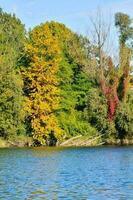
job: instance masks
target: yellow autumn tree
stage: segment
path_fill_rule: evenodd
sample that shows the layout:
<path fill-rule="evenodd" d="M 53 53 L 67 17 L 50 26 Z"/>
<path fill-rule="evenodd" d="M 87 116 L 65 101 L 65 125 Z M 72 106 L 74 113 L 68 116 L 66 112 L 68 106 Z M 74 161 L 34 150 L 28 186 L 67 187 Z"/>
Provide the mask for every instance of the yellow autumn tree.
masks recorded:
<path fill-rule="evenodd" d="M 26 46 L 27 61 L 28 65 L 26 70 L 24 72 L 25 88 L 25 92 L 27 99 L 25 108 L 28 113 L 30 120 L 33 136 L 34 139 L 38 141 L 42 144 L 46 144 L 47 143 L 52 145 L 56 142 L 61 138 L 62 132 L 58 125 L 58 122 L 54 113 L 58 107 L 59 101 L 59 94 L 57 74 L 60 62 L 60 48 L 58 44 L 58 40 L 49 27 L 49 23 L 46 23 L 36 27 L 30 32 L 29 36 L 29 40 Z"/>

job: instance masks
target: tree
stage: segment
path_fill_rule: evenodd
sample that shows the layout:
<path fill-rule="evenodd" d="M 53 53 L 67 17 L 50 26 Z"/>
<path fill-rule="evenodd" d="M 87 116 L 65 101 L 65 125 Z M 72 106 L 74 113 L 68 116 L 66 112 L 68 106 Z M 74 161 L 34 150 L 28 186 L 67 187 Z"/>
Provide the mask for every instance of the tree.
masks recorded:
<path fill-rule="evenodd" d="M 24 103 L 23 92 L 22 93 L 23 82 L 19 73 L 18 73 L 13 70 L 11 65 L 7 64 L 7 59 L 2 56 L 1 60 L 0 61 L 0 136 L 4 137 L 6 139 L 12 138 L 16 135 L 19 134 L 23 134 L 25 133 L 24 126 L 24 116 L 25 114 L 23 110 Z"/>
<path fill-rule="evenodd" d="M 115 25 L 119 30 L 119 39 L 120 45 L 125 44 L 127 41 L 128 40 L 133 37 L 133 27 L 130 25 L 132 25 L 132 21 L 130 17 L 126 14 L 118 12 L 118 13 L 115 14 Z"/>
<path fill-rule="evenodd" d="M 55 115 L 55 112 L 58 107 L 59 101 L 59 94 L 57 74 L 59 68 L 60 58 L 60 49 L 56 37 L 53 33 L 48 22 L 34 28 L 29 34 L 29 40 L 26 46 L 26 52 L 28 59 L 28 65 L 23 74 L 24 74 L 25 85 L 24 90 L 27 97 L 26 111 L 28 112 L 30 120 L 33 133 L 33 138 L 39 142 L 39 143 L 44 144 L 48 143 L 52 145 L 56 143 L 58 139 L 59 140 L 62 133 Z"/>
<path fill-rule="evenodd" d="M 85 67 L 88 65 L 89 61 L 87 51 L 88 49 L 84 46 L 87 44 L 84 37 L 78 35 L 74 33 L 62 24 L 52 22 L 53 31 L 58 38 L 58 42 L 61 48 L 61 61 L 58 73 L 59 80 L 60 96 L 60 101 L 59 108 L 57 111 L 57 117 L 61 128 L 64 130 L 65 134 L 64 136 L 69 137 L 79 134 L 86 135 L 96 134 L 96 130 L 89 124 L 84 115 L 84 110 L 86 106 L 86 98 L 88 90 L 91 86 L 91 82 L 88 77 L 88 76 L 84 71 Z"/>
<path fill-rule="evenodd" d="M 101 90 L 103 94 L 107 100 L 108 114 L 108 118 L 111 122 L 112 121 L 115 115 L 116 109 L 119 101 L 117 92 L 118 82 L 118 78 L 117 71 L 114 64 L 112 58 L 108 55 L 110 47 L 108 46 L 111 27 L 109 23 L 105 23 L 105 21 L 101 12 L 102 11 L 98 11 L 96 19 L 91 18 L 92 27 L 93 29 L 92 33 L 93 33 L 94 47 L 92 50 L 92 55 L 94 54 L 96 61 L 96 66 L 97 74 L 98 76 L 96 78 Z M 108 50 L 106 51 L 105 52 L 105 47 Z"/>
<path fill-rule="evenodd" d="M 131 68 L 130 64 L 132 53 L 132 51 L 130 47 L 128 47 L 127 43 L 133 36 L 133 32 L 132 21 L 129 16 L 123 13 L 116 13 L 115 18 L 115 26 L 118 28 L 119 32 L 119 49 L 120 47 L 119 54 L 119 68 L 120 78 L 118 92 L 119 90 L 119 98 L 125 102 L 126 102 L 129 87 L 130 79 Z"/>
<path fill-rule="evenodd" d="M 93 35 L 95 43 L 93 52 L 97 60 L 96 65 L 96 66 L 98 77 L 97 76 L 98 83 L 104 96 L 105 96 L 107 100 L 108 110 L 108 120 L 113 121 L 115 117 L 116 110 L 119 103 L 122 99 L 126 102 L 126 98 L 128 91 L 128 87 L 130 80 L 130 70 L 131 50 L 127 47 L 126 43 L 131 37 L 133 32 L 133 28 L 131 26 L 131 20 L 129 16 L 121 13 L 117 13 L 115 16 L 115 24 L 119 29 L 120 36 L 119 34 L 120 47 L 119 66 L 115 66 L 113 62 L 113 60 L 105 50 L 105 46 L 107 47 L 106 43 L 109 39 L 108 40 L 110 33 L 110 24 L 105 26 L 105 23 L 101 12 L 99 12 L 95 21 L 93 18 L 91 20 L 94 31 L 93 30 Z"/>
<path fill-rule="evenodd" d="M 12 15 L 2 11 L 1 9 L 0 14 L 0 39 L 1 43 L 0 50 L 2 56 L 6 56 L 7 62 L 15 68 L 18 68 L 20 59 L 21 59 L 22 54 L 24 46 L 25 36 L 25 31 L 24 26 L 18 18 L 16 18 L 15 14 Z"/>
<path fill-rule="evenodd" d="M 94 57 L 96 60 L 96 70 L 98 73 L 98 77 L 96 77 L 98 83 L 97 92 L 95 92 L 95 89 L 92 89 L 93 92 L 89 91 L 88 99 L 87 104 L 87 112 L 89 116 L 89 122 L 98 129 L 102 133 L 112 132 L 115 138 L 119 137 L 121 139 L 133 132 L 132 131 L 132 125 L 131 127 L 132 119 L 132 112 L 130 112 L 131 106 L 129 96 L 129 88 L 131 80 L 131 68 L 130 64 L 132 52 L 130 46 L 131 39 L 132 37 L 132 33 L 133 29 L 131 25 L 131 20 L 129 16 L 122 13 L 117 13 L 115 16 L 115 24 L 119 31 L 119 63 L 117 67 L 113 62 L 113 59 L 106 53 L 104 48 L 105 44 L 108 39 L 109 31 L 110 28 L 107 25 L 105 29 L 105 25 L 102 16 L 100 12 L 96 20 L 92 19 L 92 23 L 94 30 L 93 34 L 95 43 L 94 47 L 91 54 L 93 59 Z M 101 102 L 103 98 L 105 101 Z M 97 93 L 97 96 L 93 95 Z"/>
<path fill-rule="evenodd" d="M 116 136 L 116 132 L 115 125 L 113 121 L 109 121 L 107 117 L 108 113 L 107 99 L 106 98 L 98 88 L 91 88 L 88 93 L 87 101 L 86 114 L 87 118 L 89 123 L 97 129 L 99 133 L 104 134 L 104 137 L 107 138 L 111 138 L 111 137 L 115 138 Z"/>
<path fill-rule="evenodd" d="M 118 134 L 118 139 L 119 137 L 122 141 L 125 138 L 130 138 L 128 139 L 132 138 L 133 130 L 133 110 L 131 102 L 125 103 L 126 102 L 121 102 L 118 107 L 116 114 L 115 122 Z"/>
<path fill-rule="evenodd" d="M 21 23 L 20 20 L 15 17 L 15 15 L 11 15 L 6 13 L 1 10 L 0 11 L 0 44 L 1 42 L 0 49 L 1 54 L 0 57 L 0 136 L 1 136 L 7 139 L 8 138 L 15 136 L 17 134 L 24 133 L 24 128 L 23 121 L 24 123 L 23 101 L 24 101 L 22 89 L 23 85 L 23 82 L 18 69 L 17 71 L 20 55 L 21 53 L 23 48 L 24 34 L 25 32 L 24 27 Z"/>

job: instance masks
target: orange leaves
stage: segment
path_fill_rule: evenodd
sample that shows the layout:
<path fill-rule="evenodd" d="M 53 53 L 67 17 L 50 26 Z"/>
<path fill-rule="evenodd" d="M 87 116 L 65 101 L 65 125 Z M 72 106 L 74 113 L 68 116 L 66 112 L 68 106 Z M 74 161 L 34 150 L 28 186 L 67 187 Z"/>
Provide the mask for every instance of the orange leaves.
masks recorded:
<path fill-rule="evenodd" d="M 57 88 L 58 80 L 56 75 L 58 71 L 60 63 L 60 50 L 59 43 L 56 37 L 54 36 L 50 27 L 50 24 L 46 23 L 36 27 L 30 34 L 30 38 L 29 42 L 26 46 L 27 53 L 30 58 L 30 62 L 26 72 L 25 71 L 26 82 L 25 80 L 28 93 L 27 110 L 31 118 L 31 124 L 33 131 L 33 137 L 43 144 L 45 143 L 45 141 L 51 133 L 51 132 L 55 134 L 57 139 L 61 136 L 61 131 L 58 125 L 57 120 L 54 114 L 55 110 L 58 108 L 59 94 L 59 89 Z"/>

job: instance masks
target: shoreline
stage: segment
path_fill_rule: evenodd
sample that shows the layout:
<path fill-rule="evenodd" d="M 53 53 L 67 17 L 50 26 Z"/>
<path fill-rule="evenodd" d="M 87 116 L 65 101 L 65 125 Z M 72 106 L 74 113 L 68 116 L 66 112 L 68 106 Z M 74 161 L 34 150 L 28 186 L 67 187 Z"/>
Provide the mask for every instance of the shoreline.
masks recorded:
<path fill-rule="evenodd" d="M 114 140 L 110 140 L 108 139 L 103 142 L 100 137 L 100 140 L 99 137 L 96 137 L 96 139 L 86 139 L 86 137 L 81 136 L 77 136 L 73 138 L 66 140 L 60 144 L 54 146 L 50 146 L 46 145 L 45 146 L 41 145 L 35 146 L 32 138 L 30 137 L 22 136 L 24 137 L 19 137 L 14 140 L 16 141 L 10 140 L 5 140 L 1 138 L 0 139 L 0 148 L 16 148 L 33 147 L 77 147 L 97 147 L 102 146 L 100 147 L 109 146 L 129 146 L 133 145 L 133 139 L 124 139 L 122 140 L 118 139 Z"/>

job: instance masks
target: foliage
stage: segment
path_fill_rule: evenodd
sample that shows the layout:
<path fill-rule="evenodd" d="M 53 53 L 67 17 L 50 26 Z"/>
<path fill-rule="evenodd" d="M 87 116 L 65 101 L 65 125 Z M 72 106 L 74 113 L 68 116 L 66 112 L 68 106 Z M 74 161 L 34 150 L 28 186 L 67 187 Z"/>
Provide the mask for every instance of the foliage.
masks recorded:
<path fill-rule="evenodd" d="M 131 27 L 132 21 L 130 17 L 126 14 L 118 12 L 118 13 L 115 14 L 115 26 L 119 28 L 119 30 L 120 36 L 119 34 L 120 43 L 124 43 L 129 39 L 132 37 L 133 37 L 133 28 Z"/>
<path fill-rule="evenodd" d="M 9 14 L 5 13 L 1 10 L 0 13 L 0 44 L 1 42 L 0 49 L 1 54 L 0 57 L 0 135 L 5 138 L 8 138 L 13 137 L 17 134 L 24 133 L 24 129 L 23 120 L 24 122 L 23 101 L 24 99 L 22 90 L 23 84 L 23 82 L 20 74 L 18 70 L 16 70 L 22 47 L 23 47 L 24 35 L 24 27 L 18 19 L 13 15 L 13 16 Z"/>
<path fill-rule="evenodd" d="M 117 130 L 118 132 L 118 138 L 123 139 L 127 137 L 131 137 L 133 133 L 133 108 L 132 104 L 123 102 L 122 101 L 119 105 L 118 109 L 117 109 L 115 121 Z"/>
<path fill-rule="evenodd" d="M 28 112 L 30 117 L 33 134 L 33 139 L 38 140 L 41 144 L 45 144 L 47 140 L 49 140 L 51 136 L 57 138 L 55 139 L 60 139 L 61 133 L 57 120 L 54 113 L 58 106 L 59 102 L 58 98 L 59 94 L 58 84 L 58 80 L 56 76 L 59 67 L 60 59 L 60 49 L 56 38 L 53 34 L 50 28 L 49 23 L 46 23 L 36 27 L 31 31 L 29 37 L 29 41 L 26 45 L 26 52 L 28 56 L 30 61 L 28 67 L 24 72 L 25 84 L 25 94 L 27 97 L 26 111 Z"/>
<path fill-rule="evenodd" d="M 95 88 L 91 89 L 90 89 L 88 93 L 87 104 L 86 113 L 88 120 L 101 134 L 105 134 L 105 137 L 110 137 L 111 135 L 115 135 L 116 131 L 113 122 L 109 122 L 108 119 L 108 109 L 106 101 L 107 101 L 103 94 L 101 93 L 99 89 Z"/>
<path fill-rule="evenodd" d="M 78 134 L 82 134 L 82 135 L 86 134 L 90 135 L 91 134 L 96 134 L 96 130 L 88 123 L 84 116 L 84 110 L 86 101 L 85 100 L 87 91 L 91 86 L 91 82 L 89 78 L 85 72 L 84 73 L 84 68 L 88 62 L 87 53 L 84 45 L 84 38 L 72 32 L 61 24 L 55 22 L 53 26 L 56 31 L 58 27 L 58 35 L 53 29 L 53 31 L 57 36 L 61 49 L 61 61 L 58 73 L 58 75 L 60 82 L 59 86 L 60 90 L 60 103 L 59 108 L 56 113 L 61 128 L 65 132 L 65 136 L 67 137 L 74 136 Z"/>
<path fill-rule="evenodd" d="M 131 64 L 132 51 L 131 46 L 133 35 L 132 20 L 128 15 L 121 13 L 116 13 L 115 18 L 115 25 L 119 32 L 119 62 L 117 67 L 110 56 L 104 52 L 104 46 L 108 32 L 107 32 L 101 21 L 97 20 L 102 25 L 93 23 L 95 31 L 94 35 L 97 35 L 99 43 L 90 43 L 88 38 L 73 32 L 63 24 L 53 21 L 37 26 L 27 34 L 22 23 L 15 15 L 7 14 L 0 9 L 0 78 L 0 137 L 5 139 L 17 141 L 16 137 L 20 138 L 20 143 L 25 140 L 23 136 L 26 130 L 28 134 L 33 136 L 35 145 L 56 145 L 63 138 L 68 138 L 78 135 L 82 135 L 85 137 L 97 135 L 98 132 L 104 135 L 104 139 L 111 139 L 132 137 L 133 131 L 133 104 Z"/>
<path fill-rule="evenodd" d="M 25 31 L 24 26 L 21 22 L 14 14 L 12 15 L 2 11 L 1 9 L 0 12 L 0 49 L 1 55 L 5 56 L 8 63 L 15 68 L 18 68 L 20 59 L 21 59 L 22 54 L 24 45 L 25 37 Z"/>
<path fill-rule="evenodd" d="M 130 78 L 131 68 L 130 63 L 132 55 L 132 50 L 129 46 L 130 46 L 129 44 L 132 37 L 133 39 L 133 31 L 132 22 L 131 18 L 127 15 L 123 13 L 116 13 L 115 18 L 115 24 L 119 31 L 119 47 L 120 45 L 119 54 L 119 76 L 120 74 L 118 89 L 118 95 L 120 100 L 126 102 L 127 98 L 127 96 L 129 88 Z M 128 45 L 127 44 L 128 41 Z"/>

